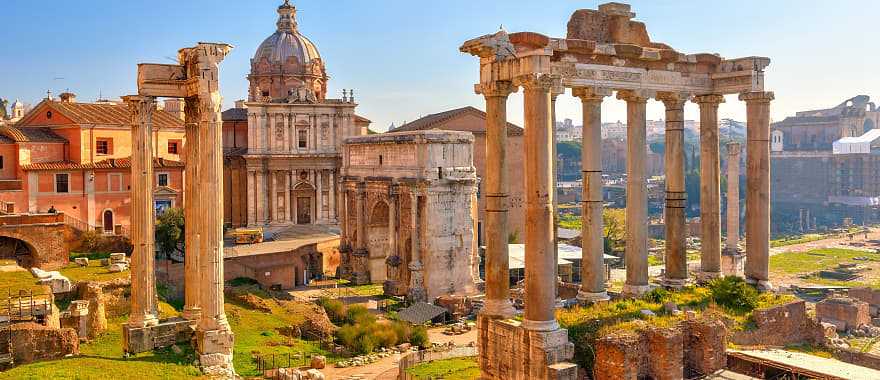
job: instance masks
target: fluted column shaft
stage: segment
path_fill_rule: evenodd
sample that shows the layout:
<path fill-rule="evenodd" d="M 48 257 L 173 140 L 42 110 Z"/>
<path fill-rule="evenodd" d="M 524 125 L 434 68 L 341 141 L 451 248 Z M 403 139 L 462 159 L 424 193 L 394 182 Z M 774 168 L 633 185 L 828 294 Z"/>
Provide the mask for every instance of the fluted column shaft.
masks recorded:
<path fill-rule="evenodd" d="M 626 249 L 625 253 L 626 277 L 623 293 L 627 295 L 641 295 L 648 290 L 647 208 L 646 135 L 646 104 L 648 99 L 647 94 L 637 91 L 627 91 L 618 91 L 618 98 L 627 102 L 627 158 L 626 162 L 627 172 L 626 199 Z"/>
<path fill-rule="evenodd" d="M 552 154 L 551 97 L 552 79 L 545 75 L 532 75 L 523 81 L 525 110 L 525 154 L 526 170 L 525 175 L 526 197 L 525 270 L 525 309 L 523 326 L 529 330 L 551 331 L 559 328 L 554 316 L 556 280 L 554 277 L 556 268 L 553 220 L 554 179 L 552 175 Z"/>
<path fill-rule="evenodd" d="M 602 187 L 601 138 L 601 105 L 604 97 L 610 95 L 610 89 L 574 88 L 573 95 L 580 98 L 582 102 L 583 125 L 582 130 L 582 179 L 583 183 L 582 194 L 582 243 L 581 286 L 577 297 L 580 302 L 585 303 L 608 299 L 605 287 L 604 250 Z"/>
<path fill-rule="evenodd" d="M 486 236 L 485 269 L 485 283 L 486 299 L 481 313 L 491 316 L 510 317 L 515 312 L 509 299 L 508 204 L 509 189 L 506 159 L 507 135 L 506 103 L 509 94 L 517 89 L 508 82 L 497 82 L 490 86 L 483 86 L 482 91 L 486 104 L 486 172 L 483 181 L 486 199 L 485 222 L 484 228 Z"/>
<path fill-rule="evenodd" d="M 697 96 L 693 100 L 700 106 L 700 190 L 701 242 L 702 249 L 701 258 L 701 272 L 699 276 L 703 281 L 721 276 L 721 232 L 720 209 L 720 164 L 718 128 L 718 105 L 724 101 L 723 96 L 713 94 Z"/>
<path fill-rule="evenodd" d="M 185 187 L 184 191 L 185 201 L 184 213 L 185 223 L 185 259 L 184 268 L 185 304 L 183 314 L 184 318 L 194 321 L 200 320 L 200 300 L 201 294 L 200 277 L 200 218 L 199 173 L 200 156 L 199 143 L 199 126 L 197 113 L 199 109 L 198 104 L 195 98 L 187 98 L 186 112 L 192 113 L 187 119 L 186 128 Z M 253 223 L 252 212 L 249 203 L 248 218 L 248 224 Z M 251 182 L 252 172 L 248 171 L 248 182 Z M 253 190 L 249 187 L 249 198 Z"/>
<path fill-rule="evenodd" d="M 158 324 L 155 285 L 154 221 L 153 186 L 152 133 L 153 128 L 152 117 L 156 105 L 154 97 L 126 96 L 125 100 L 132 116 L 131 200 L 131 237 L 133 246 L 131 284 L 131 310 L 128 325 L 134 327 L 144 327 Z"/>
<path fill-rule="evenodd" d="M 686 246 L 686 206 L 684 132 L 684 104 L 687 100 L 686 96 L 673 93 L 664 93 L 657 97 L 664 103 L 666 108 L 665 143 L 666 197 L 665 211 L 666 247 L 665 258 L 665 285 L 675 287 L 684 285 L 687 281 L 688 277 Z"/>
<path fill-rule="evenodd" d="M 746 102 L 747 108 L 747 141 L 746 164 L 747 168 L 746 221 L 746 258 L 745 273 L 748 280 L 757 284 L 762 288 L 770 288 L 769 275 L 770 206 L 770 129 L 769 106 L 774 97 L 773 92 L 752 92 L 740 94 L 739 99 Z"/>

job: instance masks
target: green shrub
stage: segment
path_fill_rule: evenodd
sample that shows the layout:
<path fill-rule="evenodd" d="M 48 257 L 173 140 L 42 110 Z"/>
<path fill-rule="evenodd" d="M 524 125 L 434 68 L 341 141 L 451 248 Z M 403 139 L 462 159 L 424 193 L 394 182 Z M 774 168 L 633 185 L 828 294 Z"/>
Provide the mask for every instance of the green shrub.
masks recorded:
<path fill-rule="evenodd" d="M 409 339 L 409 343 L 415 346 L 422 348 L 426 348 L 430 345 L 430 341 L 428 337 L 427 329 L 423 326 L 414 326 Z"/>
<path fill-rule="evenodd" d="M 318 304 L 324 308 L 330 320 L 335 324 L 339 325 L 347 322 L 346 308 L 343 302 L 335 299 L 322 298 L 318 300 Z"/>
<path fill-rule="evenodd" d="M 361 305 L 354 305 L 347 307 L 347 322 L 353 324 L 360 324 L 358 323 L 366 324 L 375 323 L 375 316 L 373 316 L 365 306 Z"/>
<path fill-rule="evenodd" d="M 132 252 L 132 245 L 130 239 L 124 236 L 109 235 L 105 235 L 99 232 L 93 231 L 86 231 L 81 233 L 78 240 L 73 246 L 73 251 L 78 252 L 83 252 L 101 254 L 106 254 L 118 252 L 123 252 L 129 254 Z"/>
<path fill-rule="evenodd" d="M 645 294 L 643 298 L 648 301 L 654 303 L 663 303 L 669 298 L 670 294 L 665 288 L 658 287 L 652 290 Z"/>
<path fill-rule="evenodd" d="M 731 276 L 714 280 L 708 285 L 712 298 L 716 304 L 730 309 L 735 312 L 746 313 L 755 309 L 759 305 L 760 294 L 755 288 L 748 284 L 741 278 Z"/>

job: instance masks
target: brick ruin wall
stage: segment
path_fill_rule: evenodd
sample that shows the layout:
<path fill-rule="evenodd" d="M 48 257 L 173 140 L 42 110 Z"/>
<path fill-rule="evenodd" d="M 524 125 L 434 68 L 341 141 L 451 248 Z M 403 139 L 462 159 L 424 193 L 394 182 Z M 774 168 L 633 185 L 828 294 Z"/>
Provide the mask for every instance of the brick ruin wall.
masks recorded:
<path fill-rule="evenodd" d="M 76 331 L 70 328 L 57 328 L 44 326 L 36 323 L 28 322 L 15 324 L 8 330 L 0 331 L 0 340 L 5 341 L 10 338 L 5 334 L 11 334 L 11 341 L 13 349 L 13 358 L 16 365 L 46 360 L 57 360 L 69 355 L 75 355 L 79 353 L 79 341 Z"/>
<path fill-rule="evenodd" d="M 744 346 L 774 346 L 783 347 L 787 345 L 801 343 L 824 344 L 824 331 L 819 322 L 808 316 L 806 310 L 806 303 L 802 299 L 790 303 L 765 309 L 754 310 L 753 316 L 757 328 L 741 331 L 734 331 L 731 337 L 733 343 Z"/>
<path fill-rule="evenodd" d="M 596 344 L 596 357 L 593 378 L 597 380 L 636 379 L 646 378 L 659 379 L 679 379 L 712 373 L 726 366 L 727 328 L 721 320 L 707 318 L 687 320 L 676 326 L 667 328 L 651 328 L 638 332 L 608 335 L 598 340 Z"/>

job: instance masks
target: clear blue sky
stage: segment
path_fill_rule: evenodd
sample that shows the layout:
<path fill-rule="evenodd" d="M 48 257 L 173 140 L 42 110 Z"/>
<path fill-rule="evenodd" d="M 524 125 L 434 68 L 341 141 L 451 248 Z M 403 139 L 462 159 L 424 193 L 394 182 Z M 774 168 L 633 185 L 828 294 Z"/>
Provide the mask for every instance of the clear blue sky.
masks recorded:
<path fill-rule="evenodd" d="M 221 87 L 226 105 L 246 96 L 249 61 L 260 42 L 275 30 L 276 9 L 282 0 L 234 1 L 182 0 L 122 1 L 114 0 L 70 1 L 7 0 L 3 2 L 2 42 L 0 49 L 0 97 L 37 103 L 49 88 L 56 94 L 68 88 L 84 101 L 94 101 L 100 93 L 113 98 L 135 92 L 135 72 L 137 62 L 171 63 L 178 49 L 202 41 L 221 41 L 236 47 L 221 66 Z M 342 88 L 355 88 L 359 113 L 374 121 L 373 129 L 384 130 L 388 125 L 467 104 L 483 108 L 481 97 L 473 94 L 472 86 L 477 80 L 477 59 L 457 52 L 464 40 L 496 31 L 501 24 L 508 31 L 533 31 L 556 37 L 564 36 L 569 15 L 578 8 L 596 8 L 598 1 L 526 0 L 483 1 L 471 0 L 420 1 L 296 0 L 300 31 L 316 43 L 328 67 L 330 95 L 340 96 Z M 652 40 L 666 43 L 683 53 L 710 52 L 731 58 L 758 54 L 773 59 L 767 73 L 767 88 L 777 93 L 770 112 L 776 121 L 803 109 L 830 107 L 856 94 L 880 95 L 880 79 L 877 75 L 878 40 L 875 26 L 880 9 L 880 1 L 678 1 L 632 1 L 638 20 L 646 22 Z M 580 107 L 574 97 L 561 96 L 557 112 L 558 118 L 580 119 Z M 609 100 L 603 106 L 603 120 L 626 119 L 623 101 Z M 745 105 L 731 97 L 720 108 L 721 116 L 744 119 Z M 521 97 L 513 96 L 509 104 L 509 120 L 522 123 Z M 647 114 L 650 119 L 662 118 L 662 104 L 651 101 Z M 686 119 L 699 118 L 695 105 L 686 108 Z"/>

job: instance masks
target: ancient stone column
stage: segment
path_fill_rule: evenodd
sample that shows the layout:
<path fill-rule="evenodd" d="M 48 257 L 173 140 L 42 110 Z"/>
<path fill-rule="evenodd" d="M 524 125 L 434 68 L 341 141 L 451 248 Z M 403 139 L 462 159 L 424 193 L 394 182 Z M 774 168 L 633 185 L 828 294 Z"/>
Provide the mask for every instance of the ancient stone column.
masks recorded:
<path fill-rule="evenodd" d="M 389 209 L 388 232 L 388 257 L 398 256 L 398 249 L 397 245 L 398 231 L 397 223 L 398 215 L 398 207 L 399 209 L 398 200 L 399 196 L 398 195 L 397 185 L 392 185 L 389 191 Z"/>
<path fill-rule="evenodd" d="M 324 220 L 323 197 L 323 169 L 316 169 L 315 172 L 316 194 L 314 219 L 313 223 Z"/>
<path fill-rule="evenodd" d="M 185 220 L 185 254 L 184 295 L 185 301 L 183 317 L 189 320 L 197 322 L 200 318 L 201 309 L 200 302 L 201 293 L 200 256 L 200 218 L 199 173 L 200 156 L 199 143 L 199 106 L 197 97 L 186 98 L 185 112 L 191 114 L 185 118 L 189 121 L 186 123 L 185 182 L 184 194 L 185 198 L 184 216 Z M 248 210 L 248 225 L 253 223 L 252 210 Z M 251 182 L 253 172 L 248 171 L 248 181 Z M 252 190 L 250 187 L 248 194 L 251 199 Z M 248 208 L 252 208 L 250 202 Z"/>
<path fill-rule="evenodd" d="M 368 261 L 369 260 L 367 246 L 367 227 L 368 219 L 366 213 L 366 184 L 360 181 L 357 185 L 356 195 L 357 233 L 357 240 L 355 249 L 352 254 L 352 259 L 353 265 L 352 272 L 352 281 L 356 284 L 365 284 L 370 281 Z"/>
<path fill-rule="evenodd" d="M 410 213 L 411 219 L 410 223 L 411 253 L 411 261 L 409 266 L 410 272 L 410 280 L 408 298 L 410 302 L 427 302 L 427 294 L 424 285 L 423 265 L 421 261 L 420 222 L 421 217 L 418 202 L 417 192 L 415 188 L 410 188 Z"/>
<path fill-rule="evenodd" d="M 247 222 L 248 226 L 254 226 L 257 222 L 257 215 L 256 206 L 258 194 L 256 191 L 256 171 L 248 169 L 247 174 Z M 187 145 L 191 140 L 187 140 Z M 191 182 L 197 182 L 196 180 Z M 193 178 L 198 178 L 197 176 Z"/>
<path fill-rule="evenodd" d="M 773 92 L 750 92 L 740 94 L 739 99 L 746 102 L 747 108 L 747 130 L 746 173 L 747 183 L 746 206 L 746 258 L 745 273 L 747 280 L 755 284 L 761 289 L 768 289 L 772 288 L 769 278 L 770 204 L 770 122 L 769 109 L 770 103 L 774 98 Z"/>
<path fill-rule="evenodd" d="M 639 296 L 649 290 L 648 279 L 647 193 L 647 180 L 646 161 L 647 157 L 646 138 L 646 104 L 649 97 L 644 91 L 623 90 L 618 92 L 617 98 L 627 102 L 627 158 L 626 162 L 627 172 L 626 199 L 626 249 L 625 253 L 626 277 L 623 293 L 628 296 Z"/>
<path fill-rule="evenodd" d="M 574 88 L 572 94 L 581 99 L 583 114 L 582 141 L 582 176 L 583 180 L 582 199 L 582 249 L 581 286 L 577 297 L 580 303 L 588 303 L 609 299 L 605 289 L 604 248 L 602 188 L 601 135 L 601 105 L 604 97 L 612 95 L 609 89 L 583 88 Z"/>
<path fill-rule="evenodd" d="M 694 101 L 700 108 L 700 194 L 701 238 L 702 251 L 701 256 L 701 270 L 698 277 L 702 281 L 710 280 L 721 276 L 721 232 L 720 209 L 720 163 L 718 130 L 719 130 L 717 113 L 719 104 L 724 102 L 724 96 L 715 94 L 695 96 Z"/>
<path fill-rule="evenodd" d="M 506 104 L 508 95 L 517 89 L 509 82 L 496 82 L 491 85 L 484 85 L 481 90 L 486 102 L 486 173 L 483 179 L 486 199 L 485 222 L 484 226 L 486 239 L 485 266 L 485 286 L 486 298 L 481 312 L 485 315 L 505 318 L 513 316 L 514 310 L 509 298 L 508 223 L 508 194 L 509 189 L 506 162 L 507 132 Z"/>
<path fill-rule="evenodd" d="M 666 196 L 665 213 L 666 245 L 664 285 L 671 287 L 680 287 L 686 284 L 688 279 L 688 273 L 686 247 L 686 206 L 684 134 L 684 107 L 687 97 L 677 93 L 659 93 L 657 99 L 663 101 L 666 109 L 665 143 Z"/>
<path fill-rule="evenodd" d="M 530 75 L 523 80 L 525 111 L 525 175 L 526 198 L 525 269 L 525 311 L 522 326 L 529 330 L 540 331 L 554 331 L 559 327 L 554 315 L 555 305 L 556 268 L 553 220 L 554 179 L 552 175 L 552 153 L 551 98 L 552 78 L 548 75 Z"/>
<path fill-rule="evenodd" d="M 727 144 L 728 157 L 727 168 L 727 231 L 726 248 L 734 252 L 738 250 L 739 238 L 739 217 L 740 213 L 739 208 L 739 170 L 741 147 L 739 143 L 735 142 L 731 142 Z"/>
<path fill-rule="evenodd" d="M 338 195 L 337 190 L 337 186 L 336 169 L 329 170 L 329 183 L 330 187 L 329 194 L 329 218 L 331 219 L 331 223 L 336 223 L 337 219 L 336 199 Z"/>
<path fill-rule="evenodd" d="M 284 171 L 284 182 L 283 186 L 284 196 L 284 221 L 289 222 L 293 220 L 291 209 L 291 199 L 290 195 L 291 191 L 291 175 L 290 171 Z"/>
<path fill-rule="evenodd" d="M 201 318 L 197 327 L 195 340 L 201 366 L 206 375 L 229 376 L 234 373 L 232 354 L 234 336 L 228 323 L 224 309 L 223 230 L 223 162 L 221 109 L 222 105 L 218 82 L 218 66 L 230 49 L 229 45 L 221 44 L 199 43 L 197 47 L 181 50 L 180 57 L 188 71 L 188 76 L 194 79 L 193 87 L 198 88 L 199 140 L 200 159 L 199 164 L 199 185 L 200 207 L 198 211 L 201 255 L 200 288 Z"/>
<path fill-rule="evenodd" d="M 154 97 L 136 96 L 126 96 L 124 99 L 131 114 L 132 132 L 131 181 L 131 238 L 133 247 L 131 267 L 131 309 L 128 326 L 136 328 L 158 325 L 157 313 L 155 275 L 153 182 L 152 116 L 156 106 Z"/>

